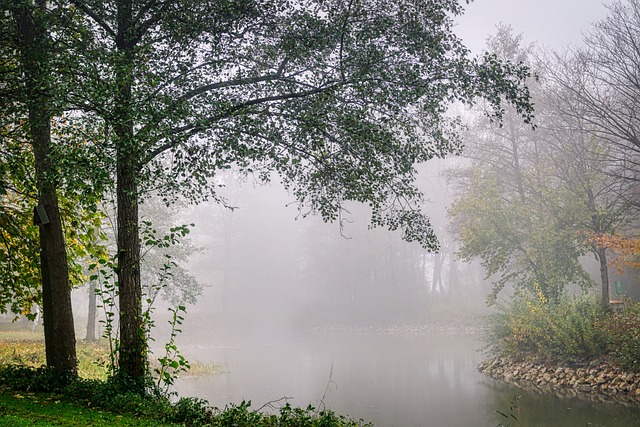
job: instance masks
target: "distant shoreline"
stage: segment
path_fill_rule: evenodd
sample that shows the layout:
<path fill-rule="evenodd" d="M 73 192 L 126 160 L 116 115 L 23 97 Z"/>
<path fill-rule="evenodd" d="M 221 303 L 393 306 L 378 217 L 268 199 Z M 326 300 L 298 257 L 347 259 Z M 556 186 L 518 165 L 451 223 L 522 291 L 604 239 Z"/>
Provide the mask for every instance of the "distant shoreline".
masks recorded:
<path fill-rule="evenodd" d="M 326 325 L 315 327 L 308 330 L 315 335 L 330 335 L 347 336 L 351 335 L 368 336 L 379 336 L 383 335 L 390 336 L 410 336 L 451 335 L 480 335 L 484 330 L 481 326 L 471 325 L 450 325 L 435 323 L 434 324 L 418 325 L 396 325 L 374 326 L 350 326 L 339 324 Z"/>

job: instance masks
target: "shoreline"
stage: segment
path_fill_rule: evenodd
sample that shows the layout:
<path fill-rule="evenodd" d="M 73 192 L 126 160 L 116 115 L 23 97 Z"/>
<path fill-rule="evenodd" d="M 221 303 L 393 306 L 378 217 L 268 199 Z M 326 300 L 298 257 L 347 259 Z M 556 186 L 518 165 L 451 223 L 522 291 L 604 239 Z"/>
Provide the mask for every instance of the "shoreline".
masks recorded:
<path fill-rule="evenodd" d="M 480 363 L 477 368 L 480 373 L 492 379 L 515 385 L 526 390 L 555 394 L 559 397 L 568 397 L 585 399 L 600 402 L 622 403 L 629 405 L 640 405 L 640 372 L 628 372 L 617 366 L 607 362 L 601 361 L 591 362 L 583 365 L 573 364 L 562 364 L 540 363 L 530 360 L 517 361 L 502 357 L 495 357 Z"/>
<path fill-rule="evenodd" d="M 407 336 L 434 336 L 465 335 L 480 336 L 484 328 L 480 326 L 471 324 L 463 324 L 453 325 L 441 323 L 429 323 L 427 324 L 411 324 L 389 325 L 367 326 L 351 326 L 339 324 L 330 324 L 314 327 L 308 330 L 311 334 L 321 336 L 325 335 L 342 336 L 396 336 L 400 337 Z"/>

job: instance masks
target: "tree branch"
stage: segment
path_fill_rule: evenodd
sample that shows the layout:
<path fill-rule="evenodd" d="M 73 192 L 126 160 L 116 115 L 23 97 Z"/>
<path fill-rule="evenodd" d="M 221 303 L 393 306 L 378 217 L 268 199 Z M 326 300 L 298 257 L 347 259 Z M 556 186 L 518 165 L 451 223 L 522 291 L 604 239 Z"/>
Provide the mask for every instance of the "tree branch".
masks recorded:
<path fill-rule="evenodd" d="M 103 29 L 115 40 L 117 36 L 115 31 L 109 26 L 107 22 L 102 19 L 99 15 L 88 6 L 86 4 L 83 0 L 71 0 L 73 4 L 94 20 L 99 26 Z"/>
<path fill-rule="evenodd" d="M 178 140 L 169 141 L 153 150 L 140 164 L 145 164 L 162 153 L 178 145 L 180 141 L 204 130 L 214 123 L 230 117 L 237 112 L 252 106 L 278 101 L 310 97 L 330 90 L 339 85 L 335 85 L 319 88 L 313 90 L 263 97 L 250 100 L 237 104 L 229 108 L 224 112 L 220 114 L 206 118 L 197 124 L 191 124 L 172 129 L 171 134 L 179 136 Z"/>

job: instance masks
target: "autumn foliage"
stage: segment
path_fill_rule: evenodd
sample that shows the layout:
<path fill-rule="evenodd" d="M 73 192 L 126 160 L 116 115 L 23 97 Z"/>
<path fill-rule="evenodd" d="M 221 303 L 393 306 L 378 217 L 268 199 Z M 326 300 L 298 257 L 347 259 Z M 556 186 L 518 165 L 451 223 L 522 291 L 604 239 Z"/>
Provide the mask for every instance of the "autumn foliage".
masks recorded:
<path fill-rule="evenodd" d="M 617 271 L 622 274 L 626 270 L 631 269 L 640 270 L 640 238 L 636 237 L 628 237 L 615 234 L 599 233 L 590 233 L 586 235 L 587 243 L 595 245 L 601 248 L 608 249 L 615 255 L 611 260 L 610 265 L 616 268 Z"/>

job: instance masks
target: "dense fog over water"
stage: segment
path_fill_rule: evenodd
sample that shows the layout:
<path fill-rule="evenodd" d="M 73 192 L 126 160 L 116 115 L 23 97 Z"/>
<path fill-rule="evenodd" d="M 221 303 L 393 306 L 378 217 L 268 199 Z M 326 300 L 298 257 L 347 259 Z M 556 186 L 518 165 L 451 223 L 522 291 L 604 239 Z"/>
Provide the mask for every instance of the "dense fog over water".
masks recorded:
<path fill-rule="evenodd" d="M 194 244 L 203 249 L 190 261 L 190 270 L 200 282 L 208 285 L 198 303 L 188 310 L 194 314 L 206 313 L 220 318 L 221 325 L 232 325 L 236 333 L 246 333 L 257 337 L 333 324 L 376 326 L 423 323 L 427 317 L 429 298 L 453 294 L 482 310 L 482 295 L 481 274 L 478 270 L 452 260 L 452 243 L 445 231 L 446 190 L 437 174 L 442 169 L 434 162 L 433 170 L 425 170 L 423 183 L 431 188 L 426 209 L 430 211 L 434 225 L 438 229 L 443 248 L 442 255 L 431 254 L 416 244 L 402 241 L 400 233 L 368 228 L 368 213 L 365 206 L 349 205 L 341 222 L 326 223 L 311 215 L 303 218 L 292 197 L 276 183 L 268 185 L 228 180 L 224 190 L 234 211 L 210 204 L 192 207 L 186 210 L 183 221 L 197 223 L 191 237 Z M 434 286 L 434 262 L 445 258 L 437 278 L 441 281 Z"/>

